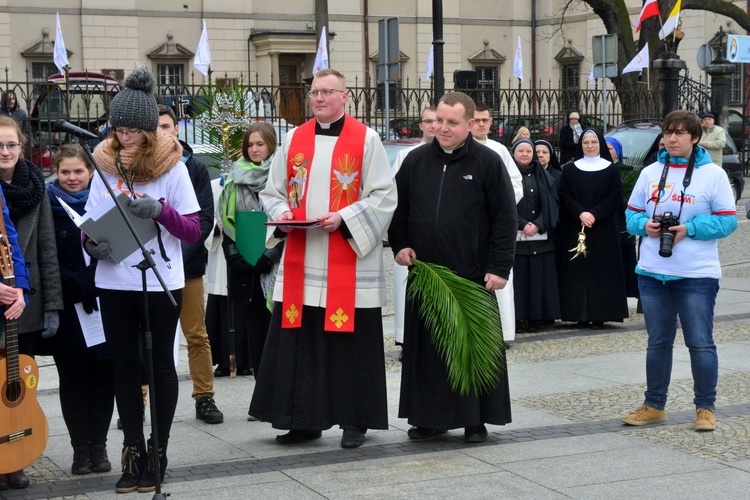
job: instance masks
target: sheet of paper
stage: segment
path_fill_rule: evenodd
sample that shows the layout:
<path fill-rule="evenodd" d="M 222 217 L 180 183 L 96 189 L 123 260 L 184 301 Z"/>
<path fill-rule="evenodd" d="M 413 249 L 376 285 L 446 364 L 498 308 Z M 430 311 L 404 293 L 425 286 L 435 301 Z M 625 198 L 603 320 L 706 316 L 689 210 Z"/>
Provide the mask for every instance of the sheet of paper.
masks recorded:
<path fill-rule="evenodd" d="M 105 339 L 100 311 L 96 310 L 89 314 L 84 311 L 82 303 L 76 303 L 75 308 L 87 346 L 90 347 L 104 343 Z M 97 297 L 97 304 L 100 309 L 99 300 Z"/>

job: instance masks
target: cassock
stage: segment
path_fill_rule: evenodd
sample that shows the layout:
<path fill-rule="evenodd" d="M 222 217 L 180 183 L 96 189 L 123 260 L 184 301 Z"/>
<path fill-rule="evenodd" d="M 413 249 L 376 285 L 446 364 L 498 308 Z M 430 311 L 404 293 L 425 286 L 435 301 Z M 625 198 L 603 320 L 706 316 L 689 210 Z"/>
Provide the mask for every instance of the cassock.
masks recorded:
<path fill-rule="evenodd" d="M 355 190 L 356 197 L 338 212 L 342 217 L 341 236 L 356 257 L 352 270 L 354 313 L 336 315 L 340 325 L 353 325 L 353 331 L 328 331 L 331 315 L 326 312 L 329 283 L 333 289 L 343 278 L 329 275 L 329 257 L 334 233 L 311 229 L 300 233 L 305 244 L 301 270 L 290 268 L 287 256 L 293 246 L 288 237 L 275 285 L 273 314 L 249 413 L 279 429 L 323 430 L 335 425 L 380 429 L 388 428 L 381 307 L 386 303 L 382 243 L 396 205 L 396 190 L 387 156 L 377 134 L 368 128 L 363 132 L 359 166 L 356 154 L 337 156 L 337 144 L 346 134 L 345 120 L 354 120 L 347 127 L 362 127 L 352 117 L 346 115 L 329 126 L 314 123 L 314 154 L 301 153 L 301 145 L 309 152 L 311 144 L 302 144 L 293 138 L 307 130 L 304 125 L 289 132 L 271 165 L 267 186 L 260 196 L 270 220 L 278 220 L 282 213 L 304 206 L 306 219 L 314 219 L 332 211 L 331 206 L 342 192 Z M 286 306 L 284 289 L 296 271 L 300 271 L 302 310 Z M 269 228 L 266 247 L 273 247 L 284 234 Z M 295 165 L 297 174 L 290 176 L 289 165 Z M 286 327 L 292 319 L 296 327 Z M 306 191 L 297 186 L 306 183 Z M 304 177 L 299 174 L 304 166 Z"/>
<path fill-rule="evenodd" d="M 500 157 L 489 149 L 480 145 L 469 136 L 465 144 L 450 154 L 445 152 L 436 141 L 412 151 L 404 161 L 396 178 L 399 194 L 398 206 L 389 232 L 389 240 L 395 254 L 405 248 L 413 248 L 419 260 L 446 266 L 458 275 L 483 285 L 486 272 L 508 279 L 513 263 L 517 221 L 516 207 L 512 184 Z M 503 371 L 496 386 L 480 398 L 473 394 L 462 396 L 450 388 L 445 364 L 430 339 L 430 333 L 418 315 L 418 304 L 407 300 L 399 417 L 406 418 L 411 425 L 435 429 L 448 429 L 478 425 L 483 423 L 504 424 L 511 421 L 509 392 L 507 372 Z"/>

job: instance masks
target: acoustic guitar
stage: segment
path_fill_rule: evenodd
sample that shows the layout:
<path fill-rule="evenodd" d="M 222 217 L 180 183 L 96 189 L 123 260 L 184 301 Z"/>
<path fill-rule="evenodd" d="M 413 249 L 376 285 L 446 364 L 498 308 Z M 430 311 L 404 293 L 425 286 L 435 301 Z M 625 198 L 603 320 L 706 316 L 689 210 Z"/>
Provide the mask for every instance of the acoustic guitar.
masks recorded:
<path fill-rule="evenodd" d="M 25 355 L 19 355 L 18 348 L 17 320 L 5 320 L 5 341 L 6 351 L 4 357 L 0 349 L 0 474 L 17 471 L 32 464 L 44 451 L 48 437 L 48 426 L 46 418 L 36 398 L 39 376 L 38 367 L 33 358 Z M 15 287 L 15 280 L 10 245 L 5 235 L 0 233 L 0 271 L 5 285 Z"/>

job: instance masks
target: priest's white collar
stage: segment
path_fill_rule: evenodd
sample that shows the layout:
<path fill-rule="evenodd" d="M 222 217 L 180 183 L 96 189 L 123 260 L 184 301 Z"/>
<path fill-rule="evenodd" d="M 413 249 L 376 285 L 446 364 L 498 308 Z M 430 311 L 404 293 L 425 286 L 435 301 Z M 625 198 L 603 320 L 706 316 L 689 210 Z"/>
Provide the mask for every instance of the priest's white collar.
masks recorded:
<path fill-rule="evenodd" d="M 325 130 L 330 129 L 330 128 L 334 122 L 335 123 L 343 117 L 345 113 L 343 111 L 342 113 L 339 117 L 332 121 L 328 123 L 324 123 L 319 120 L 317 120 L 317 122 L 320 127 L 320 128 Z"/>

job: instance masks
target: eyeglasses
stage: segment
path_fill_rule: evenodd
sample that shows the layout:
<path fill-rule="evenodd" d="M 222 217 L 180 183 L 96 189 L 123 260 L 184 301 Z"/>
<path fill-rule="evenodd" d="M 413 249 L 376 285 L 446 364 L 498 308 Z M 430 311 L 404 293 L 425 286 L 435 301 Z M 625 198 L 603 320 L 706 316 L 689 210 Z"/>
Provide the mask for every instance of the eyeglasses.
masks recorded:
<path fill-rule="evenodd" d="M 0 142 L 0 151 L 1 151 L 5 148 L 7 148 L 9 152 L 14 152 L 18 151 L 21 145 L 20 143 L 13 143 L 1 144 Z"/>
<path fill-rule="evenodd" d="M 435 119 L 424 119 L 426 120 L 422 120 L 419 122 L 427 125 L 431 125 L 437 122 L 436 121 Z"/>
<path fill-rule="evenodd" d="M 689 132 L 683 129 L 678 130 L 668 131 L 663 132 L 663 136 L 668 136 L 675 135 L 679 137 L 681 137 L 689 134 Z"/>
<path fill-rule="evenodd" d="M 137 136 L 141 134 L 143 132 L 140 130 L 125 130 L 121 129 L 117 128 L 119 129 L 115 129 L 115 133 L 121 136 L 129 136 L 127 137 Z"/>
<path fill-rule="evenodd" d="M 491 121 L 491 118 L 476 118 L 474 121 L 481 124 L 488 123 Z"/>
<path fill-rule="evenodd" d="M 326 98 L 331 96 L 335 92 L 345 93 L 346 92 L 341 90 L 335 89 L 322 89 L 318 90 L 312 90 L 308 91 L 308 93 L 309 97 L 314 98 L 318 96 L 319 94 L 323 97 Z"/>

